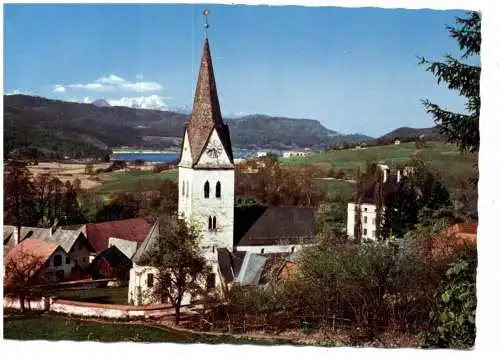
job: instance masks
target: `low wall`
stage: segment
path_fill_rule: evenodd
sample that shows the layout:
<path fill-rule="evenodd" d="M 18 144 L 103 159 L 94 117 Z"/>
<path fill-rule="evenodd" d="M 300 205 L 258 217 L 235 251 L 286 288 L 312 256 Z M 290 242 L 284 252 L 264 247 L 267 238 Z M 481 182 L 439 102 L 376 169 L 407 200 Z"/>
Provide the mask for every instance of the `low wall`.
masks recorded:
<path fill-rule="evenodd" d="M 115 319 L 153 318 L 158 317 L 171 316 L 175 315 L 175 308 L 171 305 L 166 304 L 138 306 L 126 305 L 103 304 L 57 299 L 43 297 L 37 300 L 26 301 L 25 307 L 35 311 L 47 311 L 61 314 L 76 315 L 76 316 Z M 18 298 L 4 297 L 4 309 L 13 309 L 20 310 L 21 306 Z M 189 306 L 182 306 L 180 312 L 185 313 L 190 311 L 193 307 Z"/>

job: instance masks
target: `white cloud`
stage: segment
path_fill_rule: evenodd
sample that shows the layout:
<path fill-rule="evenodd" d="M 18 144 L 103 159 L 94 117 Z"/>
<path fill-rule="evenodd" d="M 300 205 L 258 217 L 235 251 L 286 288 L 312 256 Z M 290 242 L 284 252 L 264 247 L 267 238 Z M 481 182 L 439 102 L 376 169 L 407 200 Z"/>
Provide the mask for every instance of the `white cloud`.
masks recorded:
<path fill-rule="evenodd" d="M 135 108 L 164 110 L 168 109 L 167 105 L 164 101 L 169 97 L 163 97 L 156 95 L 150 95 L 152 96 L 128 97 L 123 97 L 119 99 L 115 100 L 108 100 L 108 103 L 113 106 L 119 106 Z"/>
<path fill-rule="evenodd" d="M 124 79 L 120 77 L 113 74 L 111 74 L 111 75 L 99 78 L 97 81 L 98 82 L 108 84 L 120 84 L 128 82 Z"/>
<path fill-rule="evenodd" d="M 92 102 L 89 96 L 85 96 L 83 100 L 83 103 L 90 103 Z"/>
<path fill-rule="evenodd" d="M 62 85 L 54 85 L 53 88 L 53 92 L 59 93 L 63 93 L 66 92 L 66 88 Z"/>
<path fill-rule="evenodd" d="M 25 92 L 18 89 L 15 89 L 15 90 L 8 92 L 6 92 L 6 95 L 13 95 L 26 94 Z"/>
<path fill-rule="evenodd" d="M 125 83 L 121 84 L 121 88 L 127 89 L 138 92 L 157 91 L 162 89 L 163 88 L 159 83 L 153 82 L 137 82 L 135 83 Z"/>
<path fill-rule="evenodd" d="M 90 83 L 88 84 L 71 84 L 67 86 L 67 87 L 75 89 L 85 89 L 91 91 L 99 91 L 97 92 L 111 91 L 115 89 L 113 86 L 108 85 L 104 85 L 100 83 Z"/>

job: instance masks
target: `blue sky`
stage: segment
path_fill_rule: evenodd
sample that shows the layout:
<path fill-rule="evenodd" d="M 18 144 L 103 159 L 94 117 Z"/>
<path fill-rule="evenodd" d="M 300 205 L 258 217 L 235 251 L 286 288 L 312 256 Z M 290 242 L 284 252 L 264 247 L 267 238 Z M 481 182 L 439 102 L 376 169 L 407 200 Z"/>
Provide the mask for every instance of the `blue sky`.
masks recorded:
<path fill-rule="evenodd" d="M 417 55 L 440 60 L 446 52 L 458 56 L 458 47 L 444 27 L 454 24 L 454 17 L 463 13 L 459 11 L 407 10 L 364 8 L 324 8 L 251 6 L 211 6 L 209 35 L 222 111 L 226 115 L 252 113 L 318 119 L 325 127 L 345 133 L 362 133 L 376 137 L 400 126 L 423 127 L 434 125 L 421 103 L 421 98 L 427 98 L 449 109 L 462 111 L 463 101 L 456 93 L 436 84 L 435 78 L 418 65 Z M 82 101 L 104 98 L 114 104 L 147 99 L 152 103 L 160 102 L 169 107 L 191 107 L 203 40 L 203 5 L 4 5 L 4 93 L 24 93 L 65 100 Z"/>

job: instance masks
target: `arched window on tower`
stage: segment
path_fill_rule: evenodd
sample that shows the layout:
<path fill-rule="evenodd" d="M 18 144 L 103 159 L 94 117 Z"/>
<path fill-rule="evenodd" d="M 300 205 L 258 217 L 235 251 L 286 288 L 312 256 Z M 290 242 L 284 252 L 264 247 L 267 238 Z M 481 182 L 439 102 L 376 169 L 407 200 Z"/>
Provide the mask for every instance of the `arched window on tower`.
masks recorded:
<path fill-rule="evenodd" d="M 185 194 L 185 181 L 182 181 L 182 196 L 186 195 Z"/>
<path fill-rule="evenodd" d="M 209 198 L 210 189 L 210 185 L 208 181 L 206 181 L 204 185 L 204 196 L 205 198 Z"/>
<path fill-rule="evenodd" d="M 208 229 L 211 230 L 212 228 L 212 218 L 213 217 L 209 216 L 208 221 Z"/>
<path fill-rule="evenodd" d="M 212 229 L 215 230 L 217 229 L 216 220 L 216 218 L 215 215 L 212 219 Z"/>
<path fill-rule="evenodd" d="M 186 197 L 189 197 L 189 181 L 186 181 Z"/>
<path fill-rule="evenodd" d="M 221 184 L 219 180 L 216 184 L 216 195 L 215 193 L 216 198 L 220 198 L 221 196 Z"/>

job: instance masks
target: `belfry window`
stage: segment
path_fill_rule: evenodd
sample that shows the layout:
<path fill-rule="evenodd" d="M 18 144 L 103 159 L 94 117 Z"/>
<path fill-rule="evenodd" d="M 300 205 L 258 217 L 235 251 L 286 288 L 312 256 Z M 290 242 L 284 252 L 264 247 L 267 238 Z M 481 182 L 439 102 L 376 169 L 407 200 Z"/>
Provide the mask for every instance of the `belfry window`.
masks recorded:
<path fill-rule="evenodd" d="M 186 181 L 186 197 L 189 197 L 189 181 Z"/>
<path fill-rule="evenodd" d="M 221 184 L 219 180 L 216 185 L 216 195 L 215 193 L 216 198 L 220 198 L 221 196 Z"/>
<path fill-rule="evenodd" d="M 185 194 L 185 181 L 182 181 L 182 196 L 186 195 Z"/>
<path fill-rule="evenodd" d="M 212 219 L 212 229 L 215 230 L 217 229 L 216 220 L 216 218 L 215 215 Z"/>
<path fill-rule="evenodd" d="M 209 198 L 210 189 L 210 185 L 208 181 L 206 181 L 204 185 L 204 196 L 205 198 Z"/>
<path fill-rule="evenodd" d="M 212 230 L 212 218 L 213 217 L 209 216 L 208 221 L 208 229 L 211 230 Z"/>

